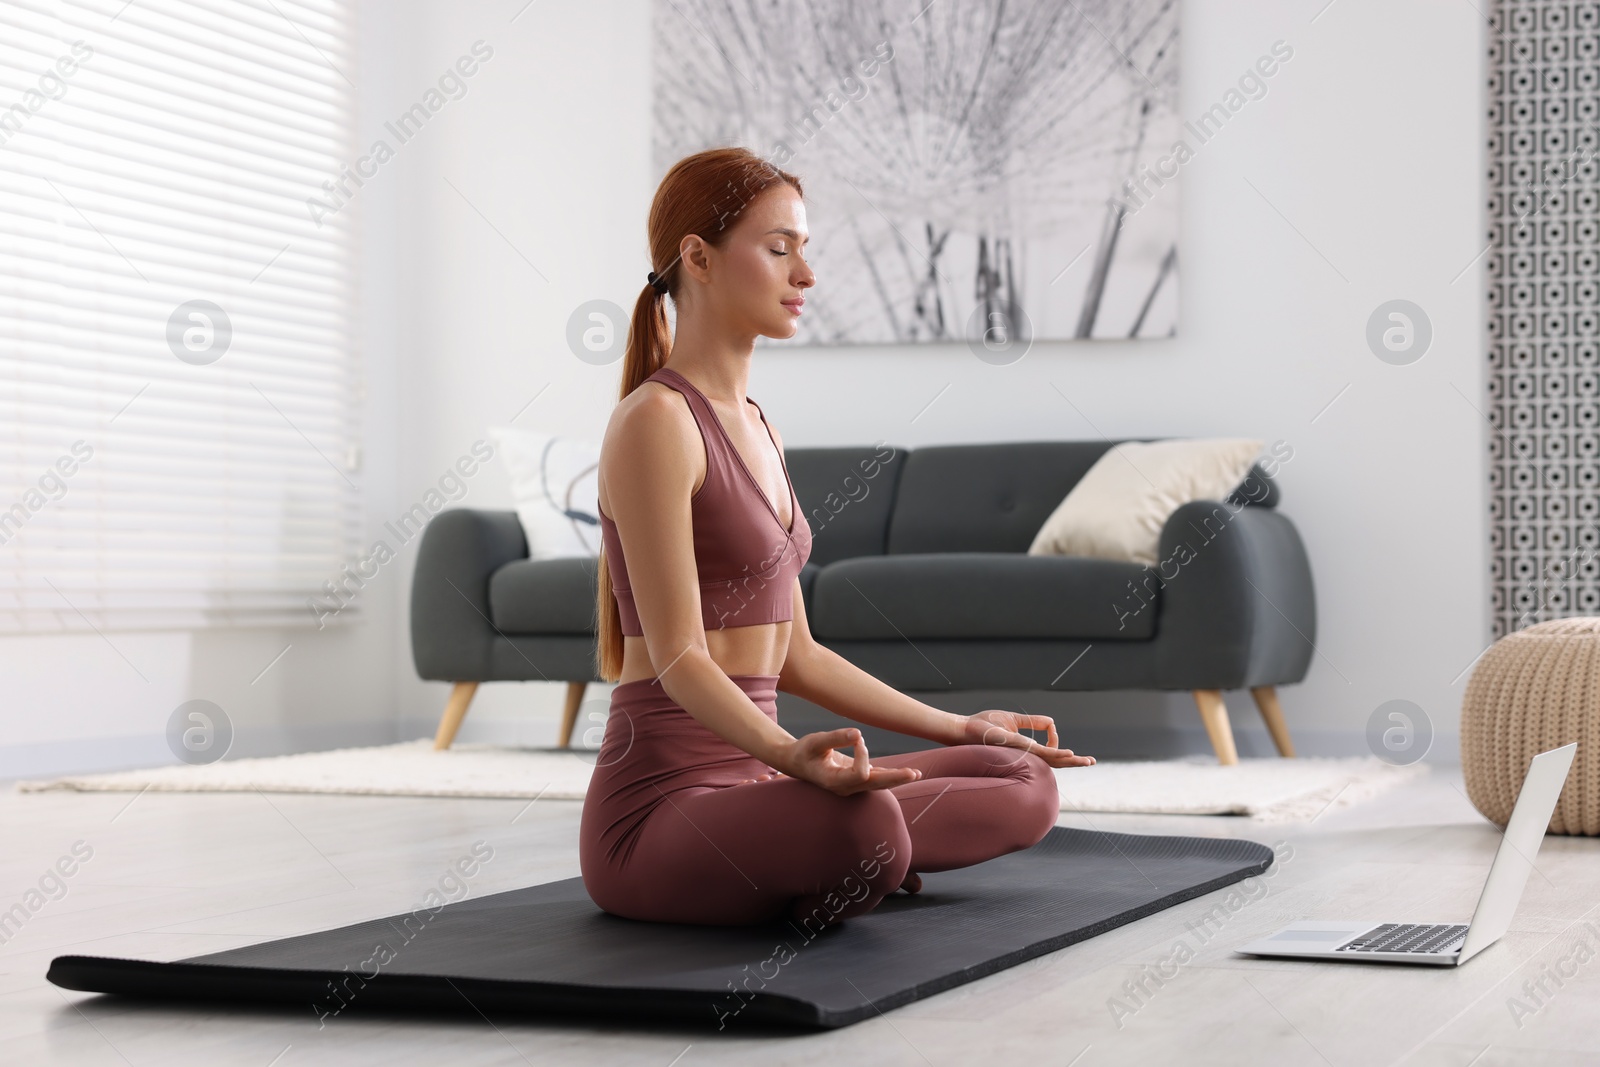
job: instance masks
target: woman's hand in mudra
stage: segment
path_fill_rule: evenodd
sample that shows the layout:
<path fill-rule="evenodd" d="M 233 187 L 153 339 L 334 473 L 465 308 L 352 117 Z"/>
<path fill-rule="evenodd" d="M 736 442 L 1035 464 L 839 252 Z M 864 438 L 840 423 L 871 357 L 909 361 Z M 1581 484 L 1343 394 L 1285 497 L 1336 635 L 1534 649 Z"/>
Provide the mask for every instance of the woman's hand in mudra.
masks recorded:
<path fill-rule="evenodd" d="M 867 746 L 859 730 L 854 728 L 841 728 L 836 730 L 811 733 L 796 739 L 775 759 L 767 762 L 778 772 L 745 781 L 750 782 L 764 781 L 784 775 L 807 781 L 844 796 L 868 790 L 888 788 L 919 780 L 923 773 L 916 768 L 875 766 L 870 763 Z M 854 757 L 842 755 L 835 750 L 841 747 L 854 747 Z"/>
<path fill-rule="evenodd" d="M 1096 764 L 1095 757 L 1075 755 L 1071 749 L 1059 749 L 1057 732 L 1053 719 L 1048 716 L 1016 713 L 1004 710 L 986 710 L 967 717 L 965 725 L 966 743 L 1013 747 L 1040 756 L 1052 767 L 1088 766 Z M 1048 734 L 1044 745 L 1019 732 L 1023 729 L 1044 730 Z"/>

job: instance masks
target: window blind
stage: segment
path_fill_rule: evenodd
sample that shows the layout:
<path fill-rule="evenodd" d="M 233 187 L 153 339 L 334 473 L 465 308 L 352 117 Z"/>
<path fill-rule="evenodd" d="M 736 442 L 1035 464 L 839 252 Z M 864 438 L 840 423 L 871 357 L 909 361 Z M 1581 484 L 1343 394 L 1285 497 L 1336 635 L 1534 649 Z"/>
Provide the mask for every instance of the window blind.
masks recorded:
<path fill-rule="evenodd" d="M 0 633 L 316 624 L 308 604 L 356 553 L 361 519 L 358 360 L 352 341 L 353 198 L 340 196 L 338 211 L 311 210 L 352 159 L 354 46 L 351 13 L 333 0 L 99 0 L 55 3 L 0 0 Z"/>

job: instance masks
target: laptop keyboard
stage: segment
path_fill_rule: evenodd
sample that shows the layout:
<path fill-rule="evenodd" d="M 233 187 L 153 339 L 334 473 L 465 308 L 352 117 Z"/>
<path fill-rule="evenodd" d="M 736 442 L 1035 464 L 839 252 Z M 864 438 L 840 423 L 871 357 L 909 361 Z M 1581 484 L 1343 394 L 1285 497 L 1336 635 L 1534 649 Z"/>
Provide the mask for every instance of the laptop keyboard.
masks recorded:
<path fill-rule="evenodd" d="M 1458 950 L 1469 927 L 1464 924 L 1383 924 L 1367 932 L 1357 939 L 1338 948 L 1338 952 L 1440 953 Z"/>

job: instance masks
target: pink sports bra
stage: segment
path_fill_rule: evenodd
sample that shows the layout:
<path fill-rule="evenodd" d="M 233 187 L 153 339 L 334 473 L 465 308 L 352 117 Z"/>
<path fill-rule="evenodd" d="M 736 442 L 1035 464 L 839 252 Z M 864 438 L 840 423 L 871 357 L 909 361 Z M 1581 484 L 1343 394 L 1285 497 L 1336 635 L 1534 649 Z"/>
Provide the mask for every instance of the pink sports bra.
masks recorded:
<path fill-rule="evenodd" d="M 691 498 L 693 540 L 704 628 L 710 630 L 793 620 L 793 581 L 809 558 L 813 533 L 800 510 L 781 451 L 780 456 L 791 501 L 792 527 L 786 531 L 778 513 L 743 460 L 707 398 L 681 374 L 664 367 L 647 377 L 677 390 L 685 396 L 704 440 L 707 468 L 703 483 Z M 601 511 L 602 541 L 623 635 L 643 636 L 616 525 Z M 776 442 L 758 403 L 757 408 L 776 450 Z"/>

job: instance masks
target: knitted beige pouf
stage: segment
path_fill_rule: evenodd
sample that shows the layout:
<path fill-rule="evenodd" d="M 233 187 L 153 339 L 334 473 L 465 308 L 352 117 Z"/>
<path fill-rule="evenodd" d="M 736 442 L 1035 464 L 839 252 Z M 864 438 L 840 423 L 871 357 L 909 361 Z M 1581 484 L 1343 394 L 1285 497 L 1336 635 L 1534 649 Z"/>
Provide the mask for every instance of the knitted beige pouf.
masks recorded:
<path fill-rule="evenodd" d="M 1461 718 L 1461 761 L 1469 798 L 1482 815 L 1503 828 L 1507 822 L 1533 755 L 1575 741 L 1580 744 L 1547 831 L 1556 834 L 1600 835 L 1600 617 L 1575 617 L 1540 623 L 1512 633 L 1497 641 L 1477 663 L 1464 694 Z"/>

